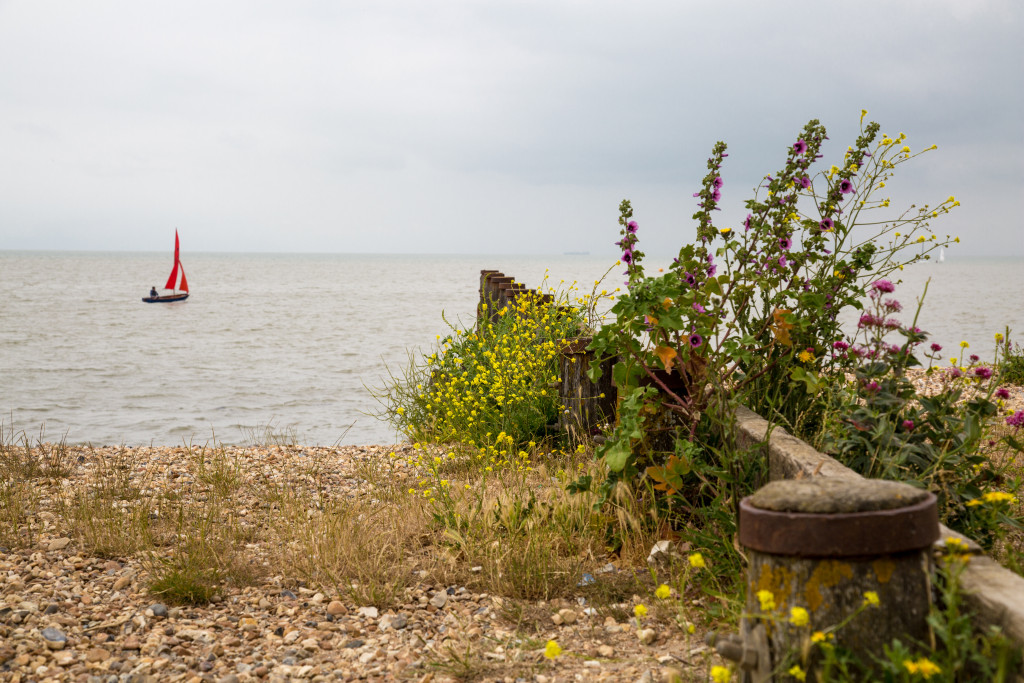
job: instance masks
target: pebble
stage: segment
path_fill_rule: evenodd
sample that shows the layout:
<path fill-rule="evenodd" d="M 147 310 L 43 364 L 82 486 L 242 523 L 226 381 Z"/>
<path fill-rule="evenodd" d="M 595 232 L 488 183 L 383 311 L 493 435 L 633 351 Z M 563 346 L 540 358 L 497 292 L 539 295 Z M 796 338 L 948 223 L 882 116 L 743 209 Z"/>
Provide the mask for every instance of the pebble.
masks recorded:
<path fill-rule="evenodd" d="M 168 608 L 164 604 L 160 603 L 155 603 L 147 607 L 154 617 L 163 618 L 168 616 Z"/>
<path fill-rule="evenodd" d="M 58 538 L 50 542 L 47 549 L 52 552 L 61 550 L 67 547 L 71 543 L 71 539 L 65 537 L 63 538 Z"/>
<path fill-rule="evenodd" d="M 41 634 L 45 641 L 47 647 L 53 650 L 59 650 L 65 647 L 67 640 L 66 635 L 59 629 L 52 627 L 48 627 L 42 630 Z"/>
<path fill-rule="evenodd" d="M 378 609 L 374 606 L 364 606 L 359 608 L 357 613 L 362 616 L 372 619 L 376 619 L 378 616 Z"/>
<path fill-rule="evenodd" d="M 327 614 L 334 616 L 338 616 L 343 615 L 347 613 L 347 609 L 343 603 L 337 600 L 333 600 L 329 602 L 327 609 Z"/>
<path fill-rule="evenodd" d="M 444 608 L 448 601 L 448 594 L 444 591 L 438 591 L 429 599 L 429 604 L 438 609 Z"/>

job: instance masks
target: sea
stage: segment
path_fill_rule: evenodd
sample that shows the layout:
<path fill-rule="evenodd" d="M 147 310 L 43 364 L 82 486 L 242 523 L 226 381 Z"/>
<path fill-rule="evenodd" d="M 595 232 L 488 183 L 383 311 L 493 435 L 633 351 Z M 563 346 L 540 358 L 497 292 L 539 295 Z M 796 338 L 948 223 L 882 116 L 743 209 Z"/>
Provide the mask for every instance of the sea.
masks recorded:
<path fill-rule="evenodd" d="M 66 441 L 70 444 L 160 446 L 286 442 L 308 445 L 391 444 L 404 438 L 377 417 L 376 391 L 435 346 L 437 338 L 474 321 L 481 268 L 499 270 L 530 287 L 594 289 L 614 290 L 625 279 L 614 255 L 571 254 L 547 256 L 182 253 L 191 294 L 183 303 L 147 304 L 140 299 L 165 282 L 174 259 L 166 253 L 28 251 L 0 251 L 0 425 L 6 437 Z M 926 282 L 930 283 L 917 323 L 951 355 L 959 355 L 961 340 L 985 360 L 994 353 L 994 334 L 1008 327 L 1024 336 L 1024 260 L 949 259 L 907 266 L 894 294 L 904 305 L 903 319 L 910 322 Z"/>

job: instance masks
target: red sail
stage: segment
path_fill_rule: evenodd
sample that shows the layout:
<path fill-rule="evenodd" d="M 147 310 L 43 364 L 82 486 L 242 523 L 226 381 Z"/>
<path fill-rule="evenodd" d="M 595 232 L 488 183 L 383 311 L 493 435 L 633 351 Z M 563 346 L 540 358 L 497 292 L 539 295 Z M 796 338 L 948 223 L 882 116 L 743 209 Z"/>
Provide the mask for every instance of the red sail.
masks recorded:
<path fill-rule="evenodd" d="M 177 230 L 175 231 L 175 243 L 174 264 L 167 282 L 165 285 L 165 289 L 176 289 L 175 285 L 176 283 L 179 264 L 179 240 Z"/>
<path fill-rule="evenodd" d="M 180 266 L 180 261 L 179 264 L 181 271 L 181 278 L 180 285 L 179 289 L 183 291 L 188 292 L 188 286 L 183 266 Z"/>

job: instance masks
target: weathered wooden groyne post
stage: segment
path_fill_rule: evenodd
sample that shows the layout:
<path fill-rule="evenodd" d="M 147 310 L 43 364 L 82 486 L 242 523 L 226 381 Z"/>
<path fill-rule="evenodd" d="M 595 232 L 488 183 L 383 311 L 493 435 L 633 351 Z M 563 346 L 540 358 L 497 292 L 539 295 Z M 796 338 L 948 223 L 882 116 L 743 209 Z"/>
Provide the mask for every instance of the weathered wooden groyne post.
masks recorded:
<path fill-rule="evenodd" d="M 747 602 L 739 637 L 718 638 L 715 645 L 720 653 L 739 662 L 745 683 L 796 680 L 786 674 L 792 663 L 804 667 L 809 681 L 820 658 L 810 636 L 817 631 L 825 635 L 825 641 L 841 644 L 867 664 L 895 639 L 928 643 L 933 641 L 927 619 L 931 603 L 932 544 L 940 537 L 935 495 L 896 481 L 816 478 L 774 481 L 740 502 L 739 540 L 748 553 Z"/>
<path fill-rule="evenodd" d="M 561 341 L 560 350 L 560 396 L 564 409 L 559 421 L 559 428 L 577 437 L 589 437 L 601 424 L 615 421 L 617 392 L 612 379 L 613 358 L 602 362 L 602 376 L 596 383 L 591 381 L 587 373 L 595 353 L 587 350 L 591 337 L 581 337 Z"/>

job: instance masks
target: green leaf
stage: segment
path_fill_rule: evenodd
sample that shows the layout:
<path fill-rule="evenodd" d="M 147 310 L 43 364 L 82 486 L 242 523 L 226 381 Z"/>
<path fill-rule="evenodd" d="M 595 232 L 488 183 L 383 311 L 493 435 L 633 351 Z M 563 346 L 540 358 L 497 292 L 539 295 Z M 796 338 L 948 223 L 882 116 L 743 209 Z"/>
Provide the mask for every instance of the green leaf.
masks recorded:
<path fill-rule="evenodd" d="M 627 440 L 619 440 L 609 446 L 605 452 L 603 457 L 610 470 L 614 472 L 620 472 L 625 468 L 632 453 Z"/>

